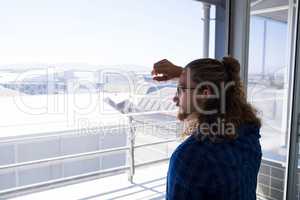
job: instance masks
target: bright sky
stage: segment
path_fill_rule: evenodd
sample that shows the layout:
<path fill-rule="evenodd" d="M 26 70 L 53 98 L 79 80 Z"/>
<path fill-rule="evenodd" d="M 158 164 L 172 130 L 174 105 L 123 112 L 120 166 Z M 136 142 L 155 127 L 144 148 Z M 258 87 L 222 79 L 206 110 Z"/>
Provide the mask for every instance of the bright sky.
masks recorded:
<path fill-rule="evenodd" d="M 134 65 L 143 66 L 148 69 L 152 67 L 154 62 L 164 58 L 169 59 L 176 64 L 184 66 L 191 61 L 202 56 L 202 4 L 194 0 L 63 0 L 10 0 L 1 2 L 0 13 L 0 65 L 11 64 L 27 64 L 38 63 L 48 65 L 62 63 L 108 65 Z M 286 56 L 285 52 L 287 41 L 287 24 L 281 23 L 269 20 L 267 26 L 266 71 L 275 71 L 279 68 L 286 65 Z M 262 61 L 263 27 L 263 18 L 251 17 L 249 64 L 250 73 L 261 72 Z"/>
<path fill-rule="evenodd" d="M 153 62 L 166 58 L 179 65 L 184 65 L 194 59 L 201 57 L 202 53 L 202 7 L 201 3 L 191 0 L 77 0 L 11 0 L 2 2 L 0 9 L 0 65 L 11 64 L 42 63 L 46 64 L 65 63 L 81 63 L 109 65 L 133 64 L 152 68 Z"/>

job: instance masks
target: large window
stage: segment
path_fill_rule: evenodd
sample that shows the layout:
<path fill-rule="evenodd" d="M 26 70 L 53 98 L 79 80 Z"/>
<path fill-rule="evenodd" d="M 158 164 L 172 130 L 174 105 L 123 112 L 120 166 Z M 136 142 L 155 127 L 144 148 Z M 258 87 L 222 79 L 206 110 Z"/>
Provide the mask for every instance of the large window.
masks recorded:
<path fill-rule="evenodd" d="M 175 92 L 176 82 L 172 81 L 161 83 L 153 82 L 150 74 L 154 62 L 166 58 L 178 65 L 182 66 L 203 55 L 203 4 L 196 1 L 148 0 L 110 1 L 98 0 L 84 1 L 54 0 L 34 1 L 13 0 L 2 2 L 0 10 L 0 105 L 2 116 L 0 120 L 0 165 L 7 165 L 110 148 L 126 146 L 128 142 L 128 134 L 132 131 L 130 127 L 134 124 L 135 144 L 157 141 L 163 139 L 176 138 L 180 129 L 176 121 L 174 112 L 176 108 L 172 101 Z M 0 190 L 6 189 L 113 167 L 121 166 L 127 163 L 127 153 L 123 151 L 106 155 L 98 155 L 87 158 L 62 160 L 19 167 L 0 169 Z M 145 158 L 158 159 L 168 156 L 178 143 L 170 143 L 142 149 L 136 151 L 136 163 L 143 162 Z M 215 6 L 210 6 L 210 38 L 209 55 L 214 58 L 215 18 Z"/>
<path fill-rule="evenodd" d="M 291 61 L 293 57 L 293 36 L 295 28 L 293 24 L 295 18 L 293 1 L 271 1 L 265 0 L 263 1 L 252 1 L 251 6 L 250 35 L 249 58 L 248 85 L 248 99 L 258 110 L 263 123 L 261 131 L 261 142 L 263 154 L 263 158 L 259 175 L 258 180 L 257 192 L 260 198 L 267 199 L 283 199 L 284 194 L 285 180 L 288 153 L 288 140 L 290 132 L 290 124 L 292 92 L 293 66 Z"/>

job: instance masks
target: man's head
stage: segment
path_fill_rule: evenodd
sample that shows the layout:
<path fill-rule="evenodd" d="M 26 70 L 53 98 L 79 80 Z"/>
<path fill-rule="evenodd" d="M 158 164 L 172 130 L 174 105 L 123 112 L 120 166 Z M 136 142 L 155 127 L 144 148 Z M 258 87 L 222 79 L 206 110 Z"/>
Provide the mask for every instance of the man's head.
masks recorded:
<path fill-rule="evenodd" d="M 242 83 L 240 77 L 240 65 L 238 61 L 231 57 L 224 57 L 221 61 L 207 58 L 195 60 L 188 64 L 183 71 L 179 79 L 176 96 L 173 99 L 176 104 L 179 108 L 178 119 L 183 121 L 190 116 L 197 116 L 201 127 L 202 124 L 211 126 L 216 128 L 215 124 L 220 121 L 224 122 L 225 124 L 230 124 L 238 127 L 243 123 L 249 123 L 260 127 L 261 125 L 260 119 L 256 115 L 256 111 L 247 101 Z"/>
<path fill-rule="evenodd" d="M 225 67 L 222 62 L 215 59 L 207 59 L 201 59 L 195 60 L 188 64 L 183 71 L 179 79 L 177 88 L 177 92 L 173 100 L 179 108 L 178 115 L 178 120 L 183 120 L 193 113 L 195 113 L 199 115 L 203 114 L 214 113 L 216 105 L 214 106 L 208 106 L 209 102 L 216 104 L 220 101 L 220 84 L 228 81 L 228 75 Z M 208 108 L 212 110 L 204 110 Z"/>
<path fill-rule="evenodd" d="M 212 93 L 211 92 L 210 88 L 206 87 L 204 90 L 203 87 L 200 93 L 199 83 L 196 82 L 191 79 L 191 73 L 190 69 L 184 69 L 180 77 L 178 82 L 176 95 L 174 96 L 173 100 L 179 108 L 177 118 L 182 121 L 187 118 L 190 114 L 200 112 L 201 108 L 201 104 L 205 103 L 205 98 L 210 97 L 208 96 Z"/>

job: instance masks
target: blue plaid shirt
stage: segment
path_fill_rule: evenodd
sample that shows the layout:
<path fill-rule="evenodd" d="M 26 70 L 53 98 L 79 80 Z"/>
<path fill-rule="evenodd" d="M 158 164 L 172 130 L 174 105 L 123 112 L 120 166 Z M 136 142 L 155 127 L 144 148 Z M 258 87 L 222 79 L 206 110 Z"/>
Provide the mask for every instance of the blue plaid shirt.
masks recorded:
<path fill-rule="evenodd" d="M 259 128 L 251 125 L 244 125 L 238 128 L 239 137 L 234 140 L 228 140 L 218 143 L 214 143 L 207 139 L 200 142 L 192 135 L 179 145 L 173 153 L 170 159 L 169 168 L 167 178 L 167 184 L 166 199 L 169 200 L 241 200 L 256 200 L 256 191 L 257 177 L 262 157 L 261 148 L 259 141 L 260 136 L 259 132 Z"/>

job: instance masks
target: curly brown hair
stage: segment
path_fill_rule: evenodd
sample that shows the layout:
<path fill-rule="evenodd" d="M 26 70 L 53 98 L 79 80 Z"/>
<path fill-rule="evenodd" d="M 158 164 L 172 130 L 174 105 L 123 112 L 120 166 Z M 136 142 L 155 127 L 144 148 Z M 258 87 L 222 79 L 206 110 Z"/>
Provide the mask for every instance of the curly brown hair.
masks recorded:
<path fill-rule="evenodd" d="M 191 75 L 191 80 L 196 83 L 209 82 L 217 86 L 220 91 L 222 90 L 222 86 L 230 84 L 229 88 L 226 88 L 224 96 L 225 98 L 225 103 L 224 107 L 226 112 L 222 112 L 220 105 L 222 103 L 220 98 L 208 99 L 205 101 L 201 107 L 205 110 L 216 110 L 217 112 L 213 114 L 199 114 L 199 122 L 209 124 L 215 123 L 220 119 L 227 123 L 231 123 L 237 128 L 244 124 L 249 124 L 257 126 L 259 129 L 261 126 L 261 121 L 257 114 L 257 110 L 251 105 L 247 101 L 242 81 L 240 77 L 240 63 L 234 58 L 229 56 L 222 59 L 223 60 L 212 59 L 208 58 L 198 59 L 191 62 L 185 67 L 185 70 L 190 70 Z M 229 135 L 223 134 L 227 138 L 234 139 L 237 135 L 236 130 L 233 134 Z M 204 85 L 205 89 L 211 87 L 210 85 Z M 204 89 L 203 87 L 198 89 L 200 90 Z"/>

